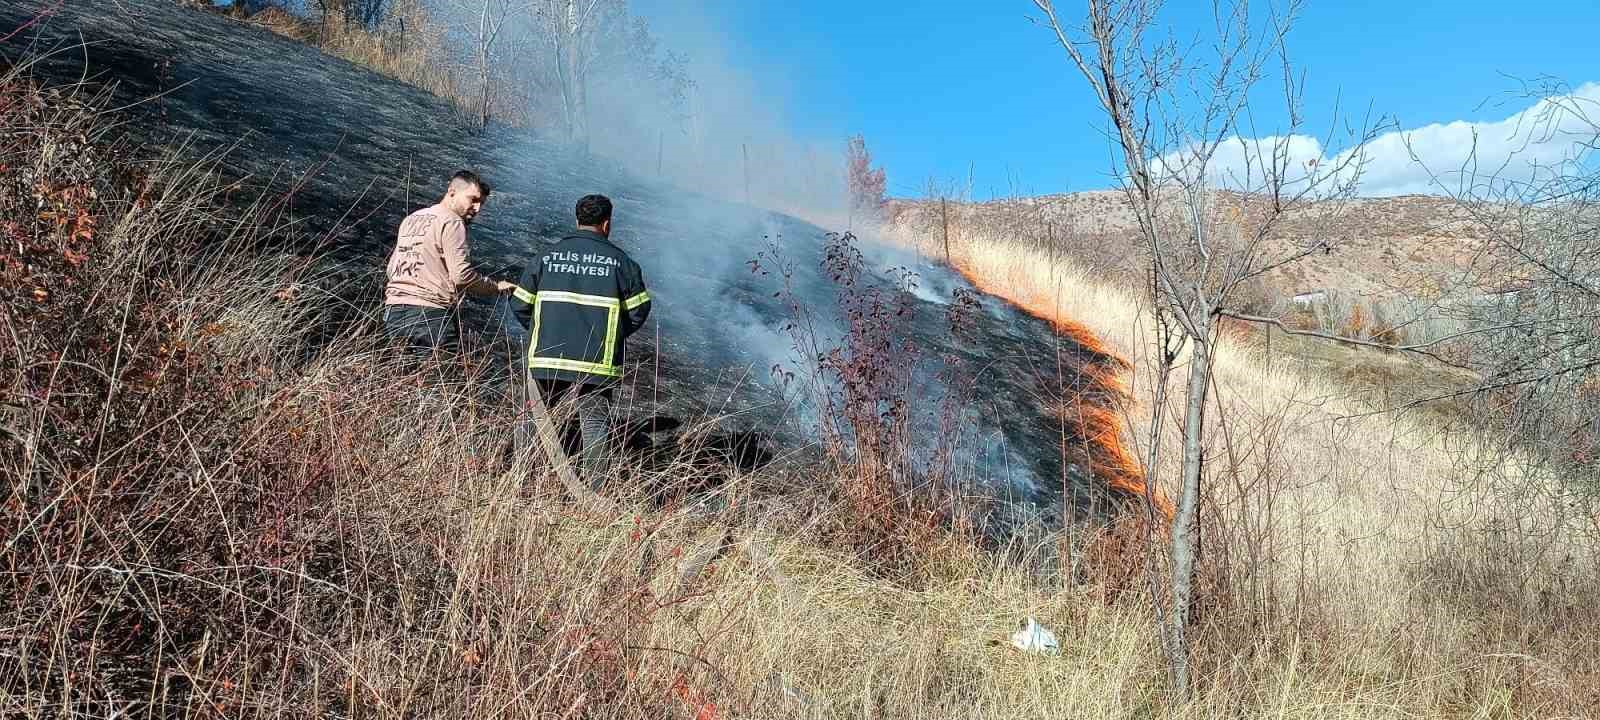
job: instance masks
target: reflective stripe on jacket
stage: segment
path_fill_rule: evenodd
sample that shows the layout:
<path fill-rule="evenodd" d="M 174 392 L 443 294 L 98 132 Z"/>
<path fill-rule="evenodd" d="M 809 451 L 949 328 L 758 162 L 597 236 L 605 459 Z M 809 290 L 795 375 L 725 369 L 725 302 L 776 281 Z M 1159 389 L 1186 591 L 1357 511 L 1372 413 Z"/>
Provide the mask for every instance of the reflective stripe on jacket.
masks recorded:
<path fill-rule="evenodd" d="M 550 245 L 526 267 L 510 302 L 515 315 L 529 332 L 524 358 L 531 375 L 538 378 L 598 384 L 621 376 L 624 362 L 624 340 L 642 326 L 652 307 L 639 266 L 622 250 L 597 233 L 575 229 L 554 245 Z"/>

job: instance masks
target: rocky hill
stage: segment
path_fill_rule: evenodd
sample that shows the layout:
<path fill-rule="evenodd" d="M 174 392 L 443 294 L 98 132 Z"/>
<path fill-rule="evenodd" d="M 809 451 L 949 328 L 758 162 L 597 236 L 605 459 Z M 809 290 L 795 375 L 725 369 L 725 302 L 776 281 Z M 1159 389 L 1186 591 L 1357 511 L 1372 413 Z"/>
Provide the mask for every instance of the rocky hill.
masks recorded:
<path fill-rule="evenodd" d="M 1329 241 L 1334 249 L 1272 273 L 1267 280 L 1285 298 L 1335 289 L 1359 295 L 1376 296 L 1447 282 L 1472 265 L 1486 251 L 1463 210 L 1446 197 L 1402 196 L 1382 198 L 1360 198 L 1311 206 L 1289 217 L 1271 238 L 1269 253 L 1291 252 L 1297 243 Z M 1125 199 L 1119 191 L 1091 191 L 960 204 L 956 216 L 960 232 L 978 228 L 1000 229 L 1028 242 L 1056 242 L 1080 261 L 1102 268 L 1133 269 L 1135 219 Z M 1224 213 L 1246 220 L 1264 200 L 1219 192 L 1218 205 Z M 937 220 L 937 207 L 923 201 L 896 202 L 895 212 L 919 212 L 926 223 Z"/>

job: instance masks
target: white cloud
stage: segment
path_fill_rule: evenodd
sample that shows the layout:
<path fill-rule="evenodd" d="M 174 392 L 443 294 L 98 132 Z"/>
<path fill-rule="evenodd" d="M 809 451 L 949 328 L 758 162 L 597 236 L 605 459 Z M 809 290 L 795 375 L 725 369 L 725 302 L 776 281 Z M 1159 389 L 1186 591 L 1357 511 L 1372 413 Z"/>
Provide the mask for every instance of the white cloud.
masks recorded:
<path fill-rule="evenodd" d="M 1234 136 L 1217 146 L 1206 166 L 1207 183 L 1215 187 L 1242 188 L 1258 188 L 1264 179 L 1263 171 L 1277 165 L 1284 167 L 1291 182 L 1304 181 L 1312 162 L 1322 162 L 1324 151 L 1319 140 L 1310 136 L 1293 135 L 1246 139 Z M 1196 147 L 1191 147 L 1155 159 L 1153 170 L 1157 175 L 1192 176 L 1199 166 Z M 1282 153 L 1282 161 L 1274 157 Z"/>
<path fill-rule="evenodd" d="M 1568 95 L 1545 98 L 1502 120 L 1482 122 L 1453 121 L 1382 133 L 1364 147 L 1359 194 L 1369 196 L 1439 193 L 1455 189 L 1475 171 L 1480 180 L 1489 175 L 1512 181 L 1532 180 L 1544 168 L 1574 159 L 1600 136 L 1600 83 L 1587 83 Z M 1246 140 L 1234 136 L 1219 146 L 1206 173 L 1213 186 L 1238 188 L 1258 186 L 1261 179 L 1260 157 L 1270 158 L 1282 136 Z M 1328 159 L 1318 138 L 1295 135 L 1282 144 L 1296 181 L 1303 181 L 1309 171 L 1337 168 L 1351 159 L 1353 150 L 1345 150 Z M 1180 174 L 1191 150 L 1157 158 L 1155 168 Z"/>

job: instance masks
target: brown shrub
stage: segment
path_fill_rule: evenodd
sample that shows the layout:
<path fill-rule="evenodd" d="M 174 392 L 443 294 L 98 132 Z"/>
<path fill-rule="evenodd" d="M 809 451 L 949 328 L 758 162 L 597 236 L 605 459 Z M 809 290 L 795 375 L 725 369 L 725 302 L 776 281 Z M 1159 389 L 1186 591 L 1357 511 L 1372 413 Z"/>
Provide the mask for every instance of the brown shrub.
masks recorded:
<path fill-rule="evenodd" d="M 135 157 L 105 134 L 96 104 L 38 90 L 11 74 L 0 77 L 0 127 L 21 128 L 0 140 L 0 214 L 8 242 L 0 248 L 0 387 L 7 412 L 0 420 L 0 621 L 9 638 L 0 659 L 0 692 L 7 715 L 362 716 L 481 716 L 509 710 L 527 716 L 664 717 L 712 712 L 732 694 L 710 657 L 728 626 L 715 619 L 698 623 L 700 646 L 664 650 L 651 641 L 654 628 L 694 596 L 653 590 L 651 580 L 672 570 L 677 557 L 646 550 L 663 529 L 642 521 L 620 542 L 588 541 L 583 518 L 559 525 L 576 539 L 551 543 L 556 527 L 497 482 L 497 450 L 506 443 L 511 411 L 463 367 L 397 364 L 357 327 L 326 345 L 310 340 L 329 325 L 325 307 L 306 299 L 304 266 L 251 253 L 270 244 L 271 227 L 235 225 L 206 169 Z"/>
<path fill-rule="evenodd" d="M 817 359 L 802 388 L 817 409 L 817 428 L 829 466 L 822 471 L 837 511 L 829 514 L 821 528 L 823 542 L 853 555 L 874 572 L 906 583 L 917 583 L 924 560 L 940 555 L 939 546 L 950 540 L 968 544 L 977 541 L 975 517 L 982 512 L 982 502 L 961 496 L 955 485 L 955 426 L 970 383 L 960 380 L 964 369 L 954 357 L 946 358 L 940 378 L 948 396 L 930 399 L 916 374 L 923 361 L 921 346 L 907 334 L 901 318 L 910 310 L 912 272 L 892 271 L 894 286 L 878 287 L 865 276 L 865 261 L 852 234 L 830 234 L 820 265 L 834 284 L 844 336 L 831 347 L 816 332 L 815 309 L 793 292 L 791 268 L 777 244 L 762 253 L 752 265 L 759 274 L 777 273 L 783 285 L 779 293 L 790 314 L 789 331 L 801 356 Z M 942 430 L 929 458 L 920 457 L 914 413 L 918 406 L 939 408 Z M 978 307 L 969 296 L 962 296 L 952 303 L 948 318 L 952 334 L 965 332 L 965 318 Z"/>

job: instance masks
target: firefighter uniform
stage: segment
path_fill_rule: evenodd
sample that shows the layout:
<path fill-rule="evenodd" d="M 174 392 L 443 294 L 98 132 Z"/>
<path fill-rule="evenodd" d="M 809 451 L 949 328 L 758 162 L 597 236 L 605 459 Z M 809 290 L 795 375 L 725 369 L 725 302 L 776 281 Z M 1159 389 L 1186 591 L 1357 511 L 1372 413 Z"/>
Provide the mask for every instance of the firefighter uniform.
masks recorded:
<path fill-rule="evenodd" d="M 513 295 L 512 310 L 529 333 L 525 357 L 526 367 L 533 378 L 604 386 L 622 375 L 625 339 L 644 325 L 652 306 L 638 265 L 627 254 L 599 233 L 580 229 L 571 232 L 527 266 Z"/>
<path fill-rule="evenodd" d="M 512 312 L 528 331 L 523 358 L 529 385 L 537 387 L 551 408 L 569 399 L 576 399 L 579 421 L 576 428 L 567 423 L 562 435 L 569 454 L 580 455 L 587 474 L 595 473 L 604 451 L 602 441 L 608 431 L 612 389 L 623 373 L 625 339 L 642 327 L 652 308 L 639 266 L 622 250 L 599 233 L 583 229 L 570 230 L 558 243 L 546 247 L 526 268 L 511 299 Z M 520 444 L 529 442 L 531 428 L 519 428 Z"/>

